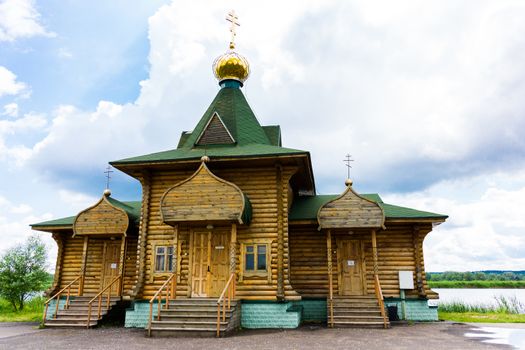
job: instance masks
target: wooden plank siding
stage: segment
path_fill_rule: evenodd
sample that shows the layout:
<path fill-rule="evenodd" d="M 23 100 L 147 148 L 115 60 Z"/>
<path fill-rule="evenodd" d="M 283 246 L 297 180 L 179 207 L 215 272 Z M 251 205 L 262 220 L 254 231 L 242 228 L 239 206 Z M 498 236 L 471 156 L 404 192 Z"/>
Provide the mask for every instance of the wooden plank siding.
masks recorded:
<path fill-rule="evenodd" d="M 94 235 L 98 234 L 103 235 L 117 233 L 125 235 L 129 224 L 129 219 L 127 213 L 123 210 L 109 203 L 105 196 L 96 203 L 97 204 L 79 213 L 76 218 L 74 224 L 74 231 L 76 235 Z"/>
<path fill-rule="evenodd" d="M 290 228 L 291 285 L 304 297 L 326 297 L 328 293 L 328 286 L 326 236 L 324 231 L 318 231 L 316 225 L 297 225 Z M 391 224 L 386 222 L 387 230 L 377 231 L 378 263 L 379 277 L 383 291 L 384 297 L 399 297 L 398 270 L 414 271 L 415 285 L 417 287 L 416 274 L 416 259 L 413 236 L 414 232 L 413 225 Z M 335 295 L 339 295 L 338 276 L 340 268 L 337 264 L 337 241 L 341 239 L 360 240 L 364 242 L 364 251 L 366 274 L 366 288 L 367 294 L 374 295 L 373 266 L 371 235 L 370 230 L 352 230 L 353 234 L 332 230 L 333 289 Z M 423 288 L 427 297 L 431 298 L 435 296 L 428 286 L 424 269 L 422 245 L 423 239 L 419 239 L 417 247 L 420 251 Z M 420 225 L 420 235 L 425 236 L 431 229 L 430 224 L 425 227 Z M 407 297 L 417 297 L 419 293 L 417 288 L 406 293 Z"/>
<path fill-rule="evenodd" d="M 268 264 L 270 271 L 270 283 L 267 278 L 245 277 L 237 286 L 237 297 L 244 299 L 277 300 L 278 269 L 278 237 L 279 227 L 277 218 L 279 210 L 278 197 L 281 195 L 283 268 L 283 288 L 286 299 L 301 298 L 290 285 L 288 267 L 289 262 L 288 253 L 288 217 L 289 199 L 288 188 L 289 180 L 296 171 L 296 167 L 282 167 L 282 171 L 280 187 L 276 186 L 278 169 L 274 167 L 268 167 L 237 169 L 214 169 L 212 162 L 207 165 L 215 175 L 238 186 L 250 199 L 252 207 L 252 220 L 249 226 L 243 225 L 237 225 L 237 273 L 241 275 L 243 266 L 239 266 L 240 244 L 256 240 L 266 240 L 270 242 L 270 260 Z M 160 206 L 161 198 L 167 190 L 177 183 L 190 177 L 194 172 L 188 171 L 164 170 L 162 171 L 151 171 L 150 194 L 148 217 L 142 219 L 148 221 L 141 224 L 148 227 L 146 235 L 145 259 L 143 266 L 145 271 L 144 284 L 141 297 L 146 299 L 151 298 L 167 277 L 153 272 L 154 246 L 174 239 L 175 228 L 163 223 L 160 213 Z M 190 260 L 191 256 L 190 245 L 190 231 L 194 228 L 205 229 L 205 224 L 193 226 L 182 222 L 178 226 L 178 241 L 180 245 L 180 262 L 177 291 L 178 296 L 189 296 L 189 290 Z M 224 222 L 224 226 L 229 230 L 231 223 Z"/>

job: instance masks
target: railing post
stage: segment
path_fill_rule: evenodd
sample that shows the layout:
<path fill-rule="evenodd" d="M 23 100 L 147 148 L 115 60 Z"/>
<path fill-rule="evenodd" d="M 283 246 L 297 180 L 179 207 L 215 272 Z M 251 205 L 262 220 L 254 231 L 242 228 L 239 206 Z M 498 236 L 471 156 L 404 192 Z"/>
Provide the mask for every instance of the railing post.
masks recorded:
<path fill-rule="evenodd" d="M 91 301 L 88 305 L 88 312 L 87 323 L 86 328 L 89 328 L 90 325 L 91 315 L 92 306 Z"/>
<path fill-rule="evenodd" d="M 153 303 L 150 299 L 150 309 L 148 323 L 148 336 L 151 336 L 151 326 L 153 315 Z"/>
<path fill-rule="evenodd" d="M 101 310 L 102 298 L 102 294 L 98 296 L 98 319 L 100 319 Z"/>
<path fill-rule="evenodd" d="M 42 324 L 44 324 L 47 318 L 47 314 L 49 303 L 47 302 L 45 303 L 45 307 L 44 314 Z"/>
<path fill-rule="evenodd" d="M 217 305 L 217 327 L 216 336 L 219 337 L 220 337 L 220 303 L 218 300 Z"/>
<path fill-rule="evenodd" d="M 59 308 L 60 296 L 62 295 L 59 293 L 57 297 L 55 308 L 55 313 L 53 317 L 54 318 L 56 319 L 57 317 L 58 312 Z"/>

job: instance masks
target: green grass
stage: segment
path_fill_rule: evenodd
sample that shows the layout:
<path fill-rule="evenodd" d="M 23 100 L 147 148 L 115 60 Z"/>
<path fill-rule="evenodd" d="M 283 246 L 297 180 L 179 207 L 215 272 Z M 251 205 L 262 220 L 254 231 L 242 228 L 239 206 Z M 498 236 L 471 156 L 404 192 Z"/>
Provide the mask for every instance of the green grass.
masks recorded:
<path fill-rule="evenodd" d="M 455 301 L 444 303 L 440 303 L 438 307 L 438 315 L 440 320 L 445 320 L 461 322 L 483 322 L 506 323 L 525 323 L 525 305 L 519 301 L 516 297 L 495 296 L 495 303 L 491 304 L 476 303 L 474 304 Z"/>
<path fill-rule="evenodd" d="M 482 313 L 472 312 L 448 312 L 438 311 L 438 315 L 440 320 L 445 320 L 459 322 L 464 322 L 475 323 L 479 322 L 484 323 L 525 323 L 525 314 L 509 314 L 493 312 L 486 312 Z"/>
<path fill-rule="evenodd" d="M 466 281 L 433 281 L 431 280 L 427 282 L 431 288 L 525 288 L 525 281 L 488 281 L 484 280 Z"/>
<path fill-rule="evenodd" d="M 12 307 L 10 303 L 4 299 L 0 299 L 0 322 L 40 322 L 42 318 L 45 299 L 42 297 L 36 297 L 26 302 L 22 311 L 15 312 Z"/>

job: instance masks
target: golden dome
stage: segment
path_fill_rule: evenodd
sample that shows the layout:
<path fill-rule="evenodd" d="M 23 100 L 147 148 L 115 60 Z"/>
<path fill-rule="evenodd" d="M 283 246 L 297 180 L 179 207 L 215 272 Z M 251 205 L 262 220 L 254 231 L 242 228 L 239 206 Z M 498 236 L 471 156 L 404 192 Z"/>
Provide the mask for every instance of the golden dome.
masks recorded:
<path fill-rule="evenodd" d="M 250 72 L 249 64 L 246 58 L 232 50 L 231 50 L 216 58 L 213 64 L 213 71 L 215 76 L 220 82 L 228 79 L 239 81 L 241 84 L 245 82 L 249 76 Z M 232 45 L 229 47 L 233 49 Z"/>

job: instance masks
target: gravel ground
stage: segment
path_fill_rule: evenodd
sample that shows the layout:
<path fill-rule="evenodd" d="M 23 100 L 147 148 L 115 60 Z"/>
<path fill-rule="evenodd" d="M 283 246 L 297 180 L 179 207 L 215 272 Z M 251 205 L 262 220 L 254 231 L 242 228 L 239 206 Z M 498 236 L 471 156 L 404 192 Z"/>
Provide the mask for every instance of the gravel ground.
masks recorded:
<path fill-rule="evenodd" d="M 444 349 L 448 350 L 459 349 L 511 349 L 506 346 L 481 343 L 482 338 L 468 338 L 463 335 L 475 328 L 471 325 L 443 322 L 437 323 L 424 323 L 409 325 L 397 325 L 389 329 L 329 329 L 322 327 L 306 326 L 292 330 L 260 330 L 242 331 L 225 338 L 147 338 L 143 330 L 119 328 L 77 329 L 48 329 L 35 331 L 34 326 L 25 325 L 26 333 L 18 327 L 18 335 L 5 330 L 8 326 L 0 324 L 0 349 L 108 349 L 113 350 L 124 349 L 128 350 L 149 348 L 192 349 L 220 350 L 231 349 L 302 349 Z"/>

